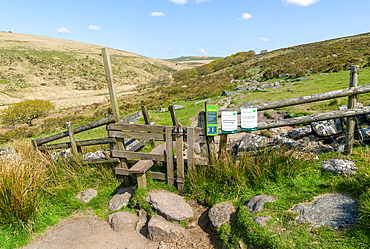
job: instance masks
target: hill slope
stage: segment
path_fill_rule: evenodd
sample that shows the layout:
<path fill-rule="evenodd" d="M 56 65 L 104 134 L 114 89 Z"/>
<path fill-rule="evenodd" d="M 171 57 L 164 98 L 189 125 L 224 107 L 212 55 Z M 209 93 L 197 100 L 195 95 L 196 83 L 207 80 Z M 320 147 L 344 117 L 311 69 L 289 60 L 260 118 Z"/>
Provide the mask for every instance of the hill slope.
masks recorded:
<path fill-rule="evenodd" d="M 107 93 L 103 62 L 101 55 L 101 46 L 60 39 L 29 35 L 0 32 L 0 100 L 3 106 L 26 99 L 41 98 L 51 100 L 60 108 L 103 102 Z M 109 48 L 117 91 L 122 92 L 132 89 L 135 85 L 147 82 L 151 79 L 163 75 L 169 75 L 177 70 L 186 68 L 186 66 L 167 61 L 148 58 L 130 53 Z"/>

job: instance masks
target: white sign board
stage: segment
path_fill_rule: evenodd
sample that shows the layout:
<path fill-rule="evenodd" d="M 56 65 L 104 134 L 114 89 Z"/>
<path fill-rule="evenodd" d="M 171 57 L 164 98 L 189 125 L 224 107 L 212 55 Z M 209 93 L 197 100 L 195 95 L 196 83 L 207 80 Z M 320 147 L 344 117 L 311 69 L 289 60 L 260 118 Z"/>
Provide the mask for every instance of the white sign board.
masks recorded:
<path fill-rule="evenodd" d="M 241 127 L 242 131 L 250 131 L 257 130 L 258 123 L 257 114 L 257 109 L 255 108 L 242 108 L 241 111 Z"/>
<path fill-rule="evenodd" d="M 236 111 L 232 112 L 224 111 L 222 112 L 221 113 L 221 119 L 222 129 L 222 133 L 237 133 L 238 126 L 237 117 L 237 113 Z"/>

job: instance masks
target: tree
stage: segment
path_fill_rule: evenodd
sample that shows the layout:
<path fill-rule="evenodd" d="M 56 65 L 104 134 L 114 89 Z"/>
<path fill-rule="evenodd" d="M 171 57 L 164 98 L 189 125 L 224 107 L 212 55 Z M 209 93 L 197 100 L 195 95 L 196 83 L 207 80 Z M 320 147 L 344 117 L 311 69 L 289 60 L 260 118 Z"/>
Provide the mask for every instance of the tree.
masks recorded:
<path fill-rule="evenodd" d="M 55 105 L 51 103 L 51 102 L 47 100 L 36 99 L 34 100 L 26 100 L 9 106 L 1 112 L 0 116 L 1 122 L 9 126 L 13 126 L 17 124 L 21 124 L 25 123 L 32 127 L 32 120 L 40 117 L 47 116 L 51 111 L 55 109 Z"/>

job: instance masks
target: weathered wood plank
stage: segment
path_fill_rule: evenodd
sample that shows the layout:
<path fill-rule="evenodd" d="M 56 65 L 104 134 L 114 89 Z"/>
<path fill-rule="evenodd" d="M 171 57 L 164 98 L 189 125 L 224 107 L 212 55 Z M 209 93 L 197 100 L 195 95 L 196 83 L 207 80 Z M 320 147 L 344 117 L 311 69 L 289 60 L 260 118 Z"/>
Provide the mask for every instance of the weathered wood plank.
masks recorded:
<path fill-rule="evenodd" d="M 166 173 L 154 172 L 149 172 L 149 176 L 153 179 L 161 180 L 165 180 L 167 179 L 167 175 Z"/>
<path fill-rule="evenodd" d="M 121 119 L 120 123 L 122 123 L 122 124 L 131 122 L 141 117 L 142 115 L 143 117 L 142 111 L 139 111 L 135 113 L 130 115 L 131 116 L 126 117 L 122 119 Z"/>
<path fill-rule="evenodd" d="M 165 141 L 165 134 L 155 133 L 134 132 L 127 131 L 108 131 L 108 136 L 110 137 L 121 138 L 125 138 L 129 139 L 133 138 L 138 139 L 143 139 L 161 141 Z"/>
<path fill-rule="evenodd" d="M 112 123 L 114 124 L 110 124 L 107 126 L 107 130 L 122 131 L 126 131 L 145 132 L 164 133 L 166 127 L 172 127 L 170 126 L 161 126 L 155 125 L 155 126 L 143 124 L 120 124 Z"/>
<path fill-rule="evenodd" d="M 106 144 L 114 144 L 116 143 L 116 139 L 114 138 L 103 138 L 99 139 L 95 139 L 79 141 L 76 141 L 76 145 L 79 147 L 95 145 Z M 67 142 L 65 143 L 51 144 L 39 146 L 38 149 L 42 151 L 48 150 L 59 149 L 63 149 L 72 147 L 70 142 Z"/>
<path fill-rule="evenodd" d="M 95 128 L 115 122 L 115 118 L 113 117 L 110 117 L 97 121 L 81 126 L 77 127 L 73 129 L 73 133 L 75 134 L 88 130 Z M 60 139 L 68 136 L 68 131 L 66 131 L 44 138 L 38 139 L 36 140 L 36 144 L 39 146 L 46 143 Z"/>
<path fill-rule="evenodd" d="M 352 153 L 354 139 L 355 121 L 355 117 L 348 117 L 347 122 L 346 130 L 345 143 L 345 147 L 344 151 L 346 155 L 351 155 Z M 359 66 L 351 66 L 350 75 L 350 79 L 349 88 L 353 88 L 357 86 L 358 84 L 359 70 Z M 358 95 L 353 95 L 348 97 L 348 109 L 351 109 L 356 108 L 357 96 Z"/>
<path fill-rule="evenodd" d="M 112 158 L 108 159 L 101 159 L 85 160 L 84 162 L 91 164 L 105 164 L 114 163 L 118 163 L 121 161 L 117 158 Z"/>
<path fill-rule="evenodd" d="M 337 98 L 355 95 L 366 93 L 370 93 L 370 84 L 365 86 L 360 86 L 327 92 L 316 94 L 289 99 L 282 100 L 266 103 L 259 104 L 257 105 L 253 105 L 253 108 L 255 108 L 259 111 L 284 107 L 302 104 L 320 101 Z M 224 111 L 237 111 L 240 115 L 240 108 L 232 108 Z M 218 114 L 219 118 L 221 115 L 221 111 Z"/>
<path fill-rule="evenodd" d="M 135 151 L 137 150 L 143 146 L 145 146 L 143 145 L 149 141 L 150 140 L 144 139 L 142 140 L 138 143 L 129 149 L 128 151 Z"/>
<path fill-rule="evenodd" d="M 147 125 L 151 125 L 151 123 L 149 115 L 147 109 L 145 105 L 142 105 L 141 108 L 142 108 L 142 112 L 144 117 L 145 123 Z M 152 146 L 156 146 L 156 144 L 155 139 L 150 139 L 150 142 Z"/>
<path fill-rule="evenodd" d="M 227 143 L 227 136 L 228 138 L 227 134 L 221 134 L 220 137 L 219 152 L 218 157 L 219 155 L 219 159 L 225 155 L 226 155 Z"/>
<path fill-rule="evenodd" d="M 161 154 L 153 154 L 137 152 L 123 151 L 113 150 L 112 153 L 112 157 L 124 158 L 129 159 L 134 159 L 149 160 L 165 162 L 166 160 L 165 155 Z"/>
<path fill-rule="evenodd" d="M 326 120 L 347 117 L 351 117 L 359 115 L 368 114 L 370 113 L 370 106 L 366 106 L 368 107 L 352 109 L 335 111 L 312 115 L 293 118 L 288 119 L 265 122 L 258 123 L 258 128 L 259 130 L 272 128 L 279 127 L 296 125 L 301 124 L 307 124 L 313 122 Z"/>
<path fill-rule="evenodd" d="M 187 131 L 187 160 L 188 170 L 192 172 L 195 168 L 195 164 L 194 155 L 195 155 L 194 150 L 194 128 L 188 128 Z"/>
<path fill-rule="evenodd" d="M 166 127 L 166 157 L 167 175 L 167 183 L 169 186 L 173 186 L 174 184 L 174 169 L 173 152 L 172 127 Z"/>
<path fill-rule="evenodd" d="M 176 148 L 177 168 L 177 187 L 179 194 L 183 194 L 184 180 L 185 175 L 184 168 L 183 149 L 183 132 L 177 132 L 176 135 Z M 178 124 L 174 127 L 177 131 L 181 131 L 182 129 L 182 127 L 180 123 L 176 123 Z"/>

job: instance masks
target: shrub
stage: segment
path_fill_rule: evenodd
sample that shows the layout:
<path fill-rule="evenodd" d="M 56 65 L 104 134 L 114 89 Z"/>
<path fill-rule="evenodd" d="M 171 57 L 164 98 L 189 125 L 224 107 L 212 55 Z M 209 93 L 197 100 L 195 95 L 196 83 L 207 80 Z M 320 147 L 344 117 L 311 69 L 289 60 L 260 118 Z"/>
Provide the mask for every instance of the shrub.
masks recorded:
<path fill-rule="evenodd" d="M 1 121 L 5 124 L 9 126 L 13 126 L 17 124 L 21 124 L 25 123 L 32 127 L 32 120 L 41 117 L 48 115 L 51 111 L 55 109 L 55 106 L 50 101 L 38 99 L 33 100 L 25 100 L 21 102 L 11 105 L 7 108 L 3 110 L 0 116 Z"/>

